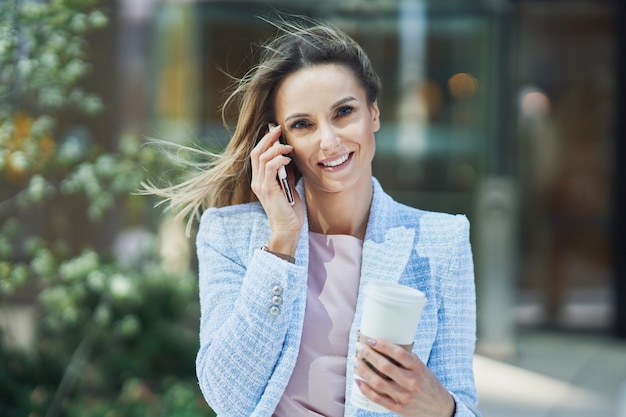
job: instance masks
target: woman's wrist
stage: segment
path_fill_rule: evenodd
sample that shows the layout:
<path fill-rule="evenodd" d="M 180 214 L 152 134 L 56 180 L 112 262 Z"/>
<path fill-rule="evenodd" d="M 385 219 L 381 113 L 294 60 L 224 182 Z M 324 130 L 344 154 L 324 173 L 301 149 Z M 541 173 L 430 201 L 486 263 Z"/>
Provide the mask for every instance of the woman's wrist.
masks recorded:
<path fill-rule="evenodd" d="M 448 407 L 446 416 L 453 417 L 456 415 L 456 402 L 453 396 L 448 392 Z"/>
<path fill-rule="evenodd" d="M 272 254 L 278 257 L 291 263 L 295 263 L 295 258 L 291 255 L 283 253 L 270 250 L 268 246 L 262 246 L 262 250 Z"/>
<path fill-rule="evenodd" d="M 298 241 L 298 236 L 286 235 L 280 235 L 273 233 L 270 238 L 267 247 L 268 251 L 286 255 L 294 258 L 296 250 Z"/>

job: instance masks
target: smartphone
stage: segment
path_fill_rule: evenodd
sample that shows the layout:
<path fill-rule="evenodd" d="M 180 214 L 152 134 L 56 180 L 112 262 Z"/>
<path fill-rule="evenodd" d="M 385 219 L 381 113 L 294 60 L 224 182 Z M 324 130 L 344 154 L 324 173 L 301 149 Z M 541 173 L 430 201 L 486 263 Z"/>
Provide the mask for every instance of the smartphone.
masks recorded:
<path fill-rule="evenodd" d="M 278 173 L 278 178 L 283 191 L 289 203 L 289 204 L 293 206 L 295 202 L 292 190 L 289 183 L 287 173 L 286 167 L 284 165 L 279 168 Z M 286 144 L 286 143 L 282 134 L 279 139 L 281 144 Z"/>
<path fill-rule="evenodd" d="M 288 179 L 286 167 L 284 165 L 279 168 L 278 173 L 278 180 L 285 195 L 289 203 L 289 204 L 293 206 L 295 202 L 293 193 L 290 185 Z M 279 142 L 282 144 L 287 144 L 282 133 L 279 138 Z"/>

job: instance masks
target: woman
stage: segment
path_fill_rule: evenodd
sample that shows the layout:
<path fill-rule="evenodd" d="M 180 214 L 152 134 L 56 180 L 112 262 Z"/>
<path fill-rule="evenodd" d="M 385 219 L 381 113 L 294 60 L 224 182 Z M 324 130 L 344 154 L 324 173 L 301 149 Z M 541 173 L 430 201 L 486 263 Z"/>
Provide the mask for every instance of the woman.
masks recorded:
<path fill-rule="evenodd" d="M 151 191 L 166 197 L 182 216 L 202 213 L 197 240 L 201 310 L 200 337 L 197 370 L 200 386 L 210 406 L 221 416 L 355 416 L 381 415 L 357 409 L 349 400 L 354 379 L 365 396 L 401 416 L 476 416 L 477 397 L 472 370 L 475 335 L 475 302 L 472 257 L 466 217 L 416 210 L 393 201 L 371 175 L 375 146 L 374 134 L 380 128 L 380 113 L 377 102 L 381 82 L 360 46 L 340 30 L 324 24 L 310 26 L 281 22 L 279 35 L 264 46 L 260 63 L 241 80 L 223 109 L 238 109 L 238 121 L 230 144 L 195 179 L 171 188 Z M 412 353 L 382 340 L 356 341 L 362 305 L 362 289 L 370 280 L 388 280 L 414 287 L 425 293 L 428 301 L 421 318 Z M 285 166 L 295 201 L 290 204 L 276 177 Z"/>

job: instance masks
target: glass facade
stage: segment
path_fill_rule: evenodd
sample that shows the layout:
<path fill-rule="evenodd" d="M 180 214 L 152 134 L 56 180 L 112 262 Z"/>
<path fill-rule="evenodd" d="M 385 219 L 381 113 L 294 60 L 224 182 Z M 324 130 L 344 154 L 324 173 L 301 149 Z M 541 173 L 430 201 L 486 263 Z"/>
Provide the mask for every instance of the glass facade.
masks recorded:
<path fill-rule="evenodd" d="M 397 2 L 368 2 L 369 9 L 346 9 L 329 2 L 288 2 L 289 10 L 294 13 L 321 18 L 336 24 L 362 44 L 382 78 L 383 88 L 379 103 L 383 125 L 377 139 L 375 174 L 392 194 L 402 201 L 427 208 L 467 212 L 471 205 L 471 192 L 478 178 L 489 170 L 488 162 L 496 157 L 489 154 L 494 137 L 496 86 L 493 75 L 498 59 L 493 38 L 494 15 L 488 8 L 434 8 L 420 1 Z M 254 62 L 250 45 L 273 34 L 273 27 L 257 16 L 271 14 L 272 8 L 287 5 L 279 2 L 261 6 L 256 2 L 200 2 L 193 5 L 171 5 L 162 7 L 159 20 L 165 32 L 157 31 L 159 39 L 179 37 L 181 29 L 185 30 L 197 54 L 188 59 L 179 56 L 181 47 L 172 47 L 170 55 L 161 55 L 162 64 L 157 66 L 155 119 L 163 126 L 188 120 L 190 113 L 182 115 L 177 112 L 191 101 L 196 101 L 192 116 L 203 140 L 228 140 L 222 126 L 220 107 L 232 77 L 240 77 Z M 173 87 L 182 78 L 189 85 L 197 83 L 202 95 L 172 100 L 185 86 Z M 179 19 L 179 26 L 170 26 L 171 16 L 189 13 L 187 19 Z M 196 71 L 189 66 L 199 64 L 197 78 L 189 80 L 182 74 Z M 167 49 L 171 40 L 158 43 Z"/>
<path fill-rule="evenodd" d="M 614 108 L 612 89 L 616 81 L 613 22 L 615 5 L 605 2 L 496 2 L 378 1 L 338 3 L 330 1 L 252 2 L 227 1 L 169 2 L 160 5 L 155 13 L 151 124 L 173 141 L 189 135 L 211 147 L 221 147 L 229 138 L 222 124 L 220 106 L 233 77 L 241 77 L 255 61 L 250 44 L 262 41 L 275 30 L 260 17 L 287 8 L 290 12 L 327 20 L 347 31 L 364 47 L 382 78 L 383 90 L 379 102 L 382 124 L 377 140 L 374 174 L 395 199 L 420 208 L 467 214 L 473 226 L 473 237 L 489 228 L 489 217 L 479 223 L 480 187 L 491 178 L 506 179 L 513 187 L 516 204 L 509 217 L 514 229 L 512 275 L 517 323 L 607 328 L 611 319 L 610 202 Z M 477 260 L 491 256 L 476 245 Z M 477 269 L 477 286 L 489 285 Z"/>
<path fill-rule="evenodd" d="M 521 289 L 540 294 L 543 300 L 545 318 L 554 324 L 578 323 L 590 327 L 607 325 L 610 321 L 612 296 L 611 219 L 613 152 L 615 133 L 616 46 L 614 34 L 615 9 L 610 3 L 557 5 L 553 4 L 530 3 L 519 8 L 515 84 L 517 95 L 517 127 L 515 135 L 518 184 L 522 193 L 522 232 L 520 238 L 523 256 Z"/>

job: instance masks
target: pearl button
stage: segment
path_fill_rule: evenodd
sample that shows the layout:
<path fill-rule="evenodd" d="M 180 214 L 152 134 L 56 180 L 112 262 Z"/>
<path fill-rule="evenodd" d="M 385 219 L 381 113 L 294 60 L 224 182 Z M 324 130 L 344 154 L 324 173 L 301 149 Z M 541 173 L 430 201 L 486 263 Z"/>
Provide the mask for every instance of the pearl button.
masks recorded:
<path fill-rule="evenodd" d="M 272 317 L 277 317 L 280 313 L 280 309 L 276 306 L 274 306 L 270 308 L 270 315 L 274 316 Z"/>
<path fill-rule="evenodd" d="M 282 303 L 282 297 L 281 297 L 277 295 L 273 297 L 272 298 L 272 304 L 275 306 L 280 306 Z"/>
<path fill-rule="evenodd" d="M 279 285 L 274 285 L 272 289 L 272 293 L 276 296 L 280 296 L 282 293 L 282 287 Z"/>

